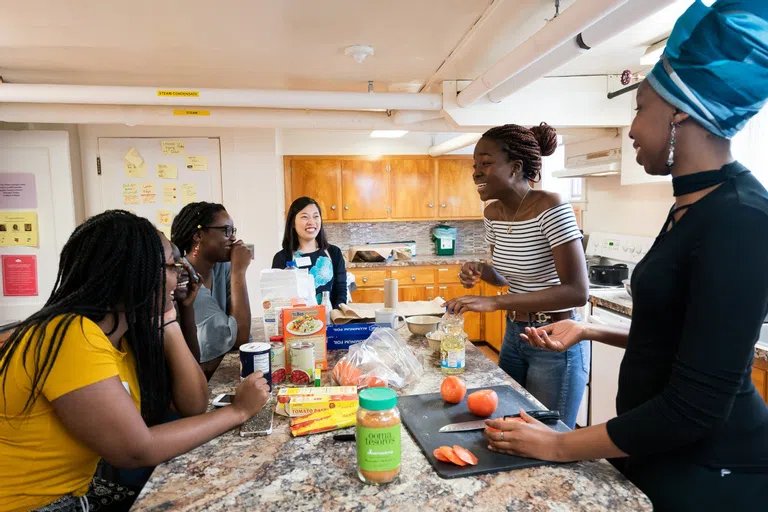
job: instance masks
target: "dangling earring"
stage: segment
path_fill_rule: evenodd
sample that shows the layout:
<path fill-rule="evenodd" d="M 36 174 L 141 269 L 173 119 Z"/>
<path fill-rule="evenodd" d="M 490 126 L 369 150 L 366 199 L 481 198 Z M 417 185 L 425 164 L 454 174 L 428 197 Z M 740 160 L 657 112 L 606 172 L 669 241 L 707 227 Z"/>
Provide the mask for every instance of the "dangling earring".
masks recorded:
<path fill-rule="evenodd" d="M 671 128 L 669 144 L 669 149 L 668 158 L 666 164 L 667 168 L 671 168 L 674 164 L 674 156 L 676 141 L 676 129 L 678 125 L 673 121 L 671 123 Z"/>
<path fill-rule="evenodd" d="M 193 249 L 192 256 L 195 258 L 197 258 L 198 255 L 199 245 L 200 244 L 196 245 L 195 246 Z"/>

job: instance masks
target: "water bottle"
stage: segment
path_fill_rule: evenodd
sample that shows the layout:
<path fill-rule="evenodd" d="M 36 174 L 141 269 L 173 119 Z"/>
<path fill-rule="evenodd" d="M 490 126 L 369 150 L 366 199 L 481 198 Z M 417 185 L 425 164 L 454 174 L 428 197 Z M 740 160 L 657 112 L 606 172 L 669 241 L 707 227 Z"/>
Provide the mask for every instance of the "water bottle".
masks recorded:
<path fill-rule="evenodd" d="M 322 294 L 322 304 L 325 308 L 326 318 L 326 325 L 331 325 L 331 312 L 333 308 L 330 299 L 330 292 L 325 290 Z"/>
<path fill-rule="evenodd" d="M 288 261 L 286 264 L 286 270 L 292 270 L 297 271 L 298 269 L 297 265 L 295 261 Z"/>

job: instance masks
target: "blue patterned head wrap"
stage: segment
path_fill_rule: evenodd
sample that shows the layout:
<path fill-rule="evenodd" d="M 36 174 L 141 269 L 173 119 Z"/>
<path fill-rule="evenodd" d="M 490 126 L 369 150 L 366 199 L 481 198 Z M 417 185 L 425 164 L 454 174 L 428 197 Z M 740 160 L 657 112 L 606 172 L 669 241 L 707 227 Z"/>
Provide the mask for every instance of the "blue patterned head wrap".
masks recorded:
<path fill-rule="evenodd" d="M 724 138 L 731 138 L 762 108 L 768 97 L 768 0 L 718 0 L 709 7 L 697 0 L 678 20 L 667 42 L 663 56 L 647 77 L 648 82 L 663 99 L 692 117 L 709 131 Z"/>

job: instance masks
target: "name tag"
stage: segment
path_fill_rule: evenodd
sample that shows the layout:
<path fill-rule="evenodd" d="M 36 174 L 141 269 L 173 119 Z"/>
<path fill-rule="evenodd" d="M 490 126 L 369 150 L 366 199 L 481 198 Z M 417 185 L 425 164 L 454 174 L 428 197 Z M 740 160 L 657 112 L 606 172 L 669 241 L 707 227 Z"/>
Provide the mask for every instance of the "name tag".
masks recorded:
<path fill-rule="evenodd" d="M 310 257 L 300 257 L 295 259 L 295 264 L 296 262 L 297 267 L 301 268 L 304 267 L 310 267 L 312 266 L 312 262 Z"/>

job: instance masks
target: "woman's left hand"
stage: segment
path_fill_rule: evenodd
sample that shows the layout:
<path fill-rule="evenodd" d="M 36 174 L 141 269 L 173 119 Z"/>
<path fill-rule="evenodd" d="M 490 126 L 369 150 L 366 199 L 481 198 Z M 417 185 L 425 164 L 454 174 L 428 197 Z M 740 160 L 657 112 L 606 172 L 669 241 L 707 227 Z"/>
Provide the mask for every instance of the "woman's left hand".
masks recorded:
<path fill-rule="evenodd" d="M 492 312 L 498 310 L 496 301 L 496 297 L 470 296 L 465 296 L 453 299 L 446 302 L 445 306 L 448 313 L 461 314 L 468 312 Z"/>
<path fill-rule="evenodd" d="M 177 288 L 175 295 L 175 299 L 180 307 L 188 307 L 192 306 L 194 302 L 199 290 L 202 285 L 202 280 L 191 265 L 186 261 L 182 259 L 181 264 L 185 267 L 182 276 L 186 275 L 187 283 L 186 288 Z"/>
<path fill-rule="evenodd" d="M 489 449 L 493 451 L 523 457 L 556 462 L 563 462 L 564 460 L 560 453 L 560 440 L 563 435 L 528 415 L 521 408 L 520 415 L 524 422 L 499 419 L 490 420 L 486 421 L 486 426 L 499 430 L 495 432 L 487 429 L 483 433 L 490 442 Z"/>

